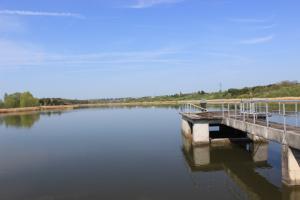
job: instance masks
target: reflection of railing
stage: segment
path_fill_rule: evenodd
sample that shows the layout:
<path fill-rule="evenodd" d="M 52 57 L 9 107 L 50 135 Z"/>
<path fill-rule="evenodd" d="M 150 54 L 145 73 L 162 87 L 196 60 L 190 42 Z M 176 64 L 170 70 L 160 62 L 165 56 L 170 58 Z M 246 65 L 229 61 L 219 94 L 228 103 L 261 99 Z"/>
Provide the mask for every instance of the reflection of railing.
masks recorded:
<path fill-rule="evenodd" d="M 184 104 L 181 108 L 181 112 L 188 113 L 194 113 L 205 112 L 209 111 L 207 109 L 197 105 L 191 103 L 188 103 Z"/>

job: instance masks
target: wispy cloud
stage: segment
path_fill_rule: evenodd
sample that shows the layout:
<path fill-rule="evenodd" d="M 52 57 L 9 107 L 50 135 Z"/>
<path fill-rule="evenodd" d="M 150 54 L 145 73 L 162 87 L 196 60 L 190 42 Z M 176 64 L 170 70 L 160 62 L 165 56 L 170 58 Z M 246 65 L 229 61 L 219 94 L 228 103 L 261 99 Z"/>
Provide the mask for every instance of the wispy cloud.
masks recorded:
<path fill-rule="evenodd" d="M 62 67 L 81 67 L 86 64 L 90 66 L 95 66 L 98 68 L 111 66 L 128 65 L 149 65 L 153 64 L 153 66 L 159 63 L 173 65 L 185 63 L 189 61 L 177 57 L 182 53 L 180 50 L 171 48 L 164 48 L 145 51 L 136 51 L 120 52 L 116 51 L 112 52 L 104 52 L 84 54 L 63 54 L 46 52 L 32 44 L 15 42 L 13 41 L 0 39 L 0 68 L 16 68 L 31 67 L 35 66 L 40 68 L 45 67 L 61 66 Z"/>
<path fill-rule="evenodd" d="M 173 4 L 178 3 L 184 1 L 182 0 L 136 0 L 138 1 L 134 4 L 129 6 L 129 8 L 140 9 L 148 8 L 151 7 L 161 4 Z"/>
<path fill-rule="evenodd" d="M 258 44 L 265 43 L 269 42 L 273 40 L 275 36 L 273 35 L 268 35 L 270 36 L 260 37 L 254 38 L 243 40 L 239 43 L 244 44 Z"/>
<path fill-rule="evenodd" d="M 265 19 L 251 18 L 230 18 L 229 21 L 240 23 L 264 23 L 269 21 L 269 19 Z"/>
<path fill-rule="evenodd" d="M 20 32 L 24 30 L 24 26 L 17 18 L 10 16 L 0 16 L 0 33 L 3 32 Z"/>
<path fill-rule="evenodd" d="M 84 18 L 84 16 L 80 14 L 76 13 L 64 12 L 46 12 L 38 11 L 20 10 L 0 10 L 0 15 L 11 15 L 28 16 L 40 16 L 57 17 L 67 17 L 80 18 Z"/>
<path fill-rule="evenodd" d="M 269 16 L 261 18 L 249 17 L 244 18 L 246 17 L 244 17 L 228 18 L 229 21 L 237 23 L 255 24 L 266 23 L 273 21 L 274 21 L 275 16 L 273 15 L 271 15 Z"/>
<path fill-rule="evenodd" d="M 277 24 L 269 24 L 271 25 L 259 26 L 256 28 L 260 29 L 271 29 L 277 26 Z"/>

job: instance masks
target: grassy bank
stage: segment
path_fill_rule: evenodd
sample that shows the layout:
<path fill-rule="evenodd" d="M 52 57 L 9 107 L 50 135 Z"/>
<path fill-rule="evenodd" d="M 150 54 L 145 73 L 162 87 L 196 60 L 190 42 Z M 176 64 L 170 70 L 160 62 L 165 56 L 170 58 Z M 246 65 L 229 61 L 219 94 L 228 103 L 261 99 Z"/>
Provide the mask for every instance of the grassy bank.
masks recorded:
<path fill-rule="evenodd" d="M 157 101 L 155 102 L 128 102 L 120 103 L 122 102 L 112 103 L 105 103 L 85 104 L 63 105 L 53 106 L 40 106 L 32 107 L 18 108 L 14 108 L 0 109 L 0 114 L 11 113 L 31 112 L 36 111 L 55 110 L 68 110 L 86 108 L 106 107 L 110 107 L 127 106 L 155 106 L 174 105 L 179 105 L 185 102 L 171 101 Z"/>
<path fill-rule="evenodd" d="M 62 105 L 54 106 L 38 106 L 34 107 L 18 108 L 0 109 L 0 114 L 11 113 L 33 112 L 36 111 L 57 110 L 68 110 L 77 109 L 88 108 L 105 107 L 109 107 L 138 106 L 160 106 L 177 105 L 181 105 L 186 103 L 190 103 L 199 104 L 200 100 L 185 100 L 183 101 L 151 101 L 145 102 L 147 101 L 123 102 L 102 103 L 86 104 Z M 224 102 L 231 103 L 236 103 L 241 101 L 241 99 L 213 99 L 211 100 L 207 100 L 207 103 L 212 105 L 215 104 L 219 104 Z M 300 100 L 300 97 L 281 97 L 277 98 L 264 98 L 262 99 L 267 100 Z M 253 98 L 257 100 L 258 100 L 263 98 L 261 98 Z"/>
<path fill-rule="evenodd" d="M 30 92 L 18 93 L 7 95 L 5 95 L 4 101 L 0 101 L 0 113 L 26 112 L 30 111 L 59 110 L 84 108 L 110 106 L 154 106 L 173 105 L 177 105 L 189 102 L 197 104 L 202 99 L 206 99 L 209 104 L 218 104 L 221 102 L 228 102 L 233 103 L 241 100 L 242 99 L 260 99 L 260 98 L 276 100 L 282 99 L 291 100 L 300 100 L 300 83 L 296 82 L 284 81 L 282 82 L 263 86 L 247 87 L 239 89 L 230 89 L 223 91 L 207 93 L 203 91 L 200 91 L 192 93 L 182 93 L 171 95 L 157 96 L 153 97 L 125 98 L 112 98 L 104 99 L 82 100 L 55 98 L 43 98 L 39 99 L 32 96 Z"/>

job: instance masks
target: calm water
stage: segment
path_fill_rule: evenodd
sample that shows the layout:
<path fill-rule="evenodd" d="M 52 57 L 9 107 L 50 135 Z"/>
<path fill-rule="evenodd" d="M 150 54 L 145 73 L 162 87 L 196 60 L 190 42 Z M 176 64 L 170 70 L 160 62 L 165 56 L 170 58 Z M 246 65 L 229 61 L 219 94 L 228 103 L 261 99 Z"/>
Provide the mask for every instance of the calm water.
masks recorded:
<path fill-rule="evenodd" d="M 281 185 L 281 146 L 272 142 L 268 144 L 268 160 L 261 162 L 254 162 L 252 154 L 248 150 L 250 144 L 238 144 L 222 146 L 190 147 L 188 141 L 182 139 L 180 128 L 181 121 L 177 108 L 165 108 L 118 108 L 86 109 L 63 112 L 38 113 L 23 115 L 0 117 L 0 199 L 34 199 L 45 200 L 60 199 L 113 199 L 160 200 L 173 199 L 288 199 L 300 190 L 296 188 L 287 188 Z M 210 161 L 207 163 L 207 155 Z"/>

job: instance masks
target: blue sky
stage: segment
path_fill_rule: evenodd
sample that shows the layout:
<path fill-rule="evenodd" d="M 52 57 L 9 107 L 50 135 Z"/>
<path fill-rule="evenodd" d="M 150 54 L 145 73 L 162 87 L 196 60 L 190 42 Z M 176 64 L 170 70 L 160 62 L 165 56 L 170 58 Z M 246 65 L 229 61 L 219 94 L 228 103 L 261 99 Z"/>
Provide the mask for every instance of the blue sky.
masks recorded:
<path fill-rule="evenodd" d="M 299 80 L 300 68 L 299 64 L 300 40 L 299 12 L 300 2 L 295 0 L 254 0 L 250 1 L 232 0 L 78 0 L 1 0 L 0 5 L 0 95 L 17 91 L 30 91 L 37 97 L 94 98 L 136 96 L 149 96 L 202 90 L 209 91 L 218 90 L 221 81 L 223 88 L 240 87 L 277 82 L 283 80 Z"/>

